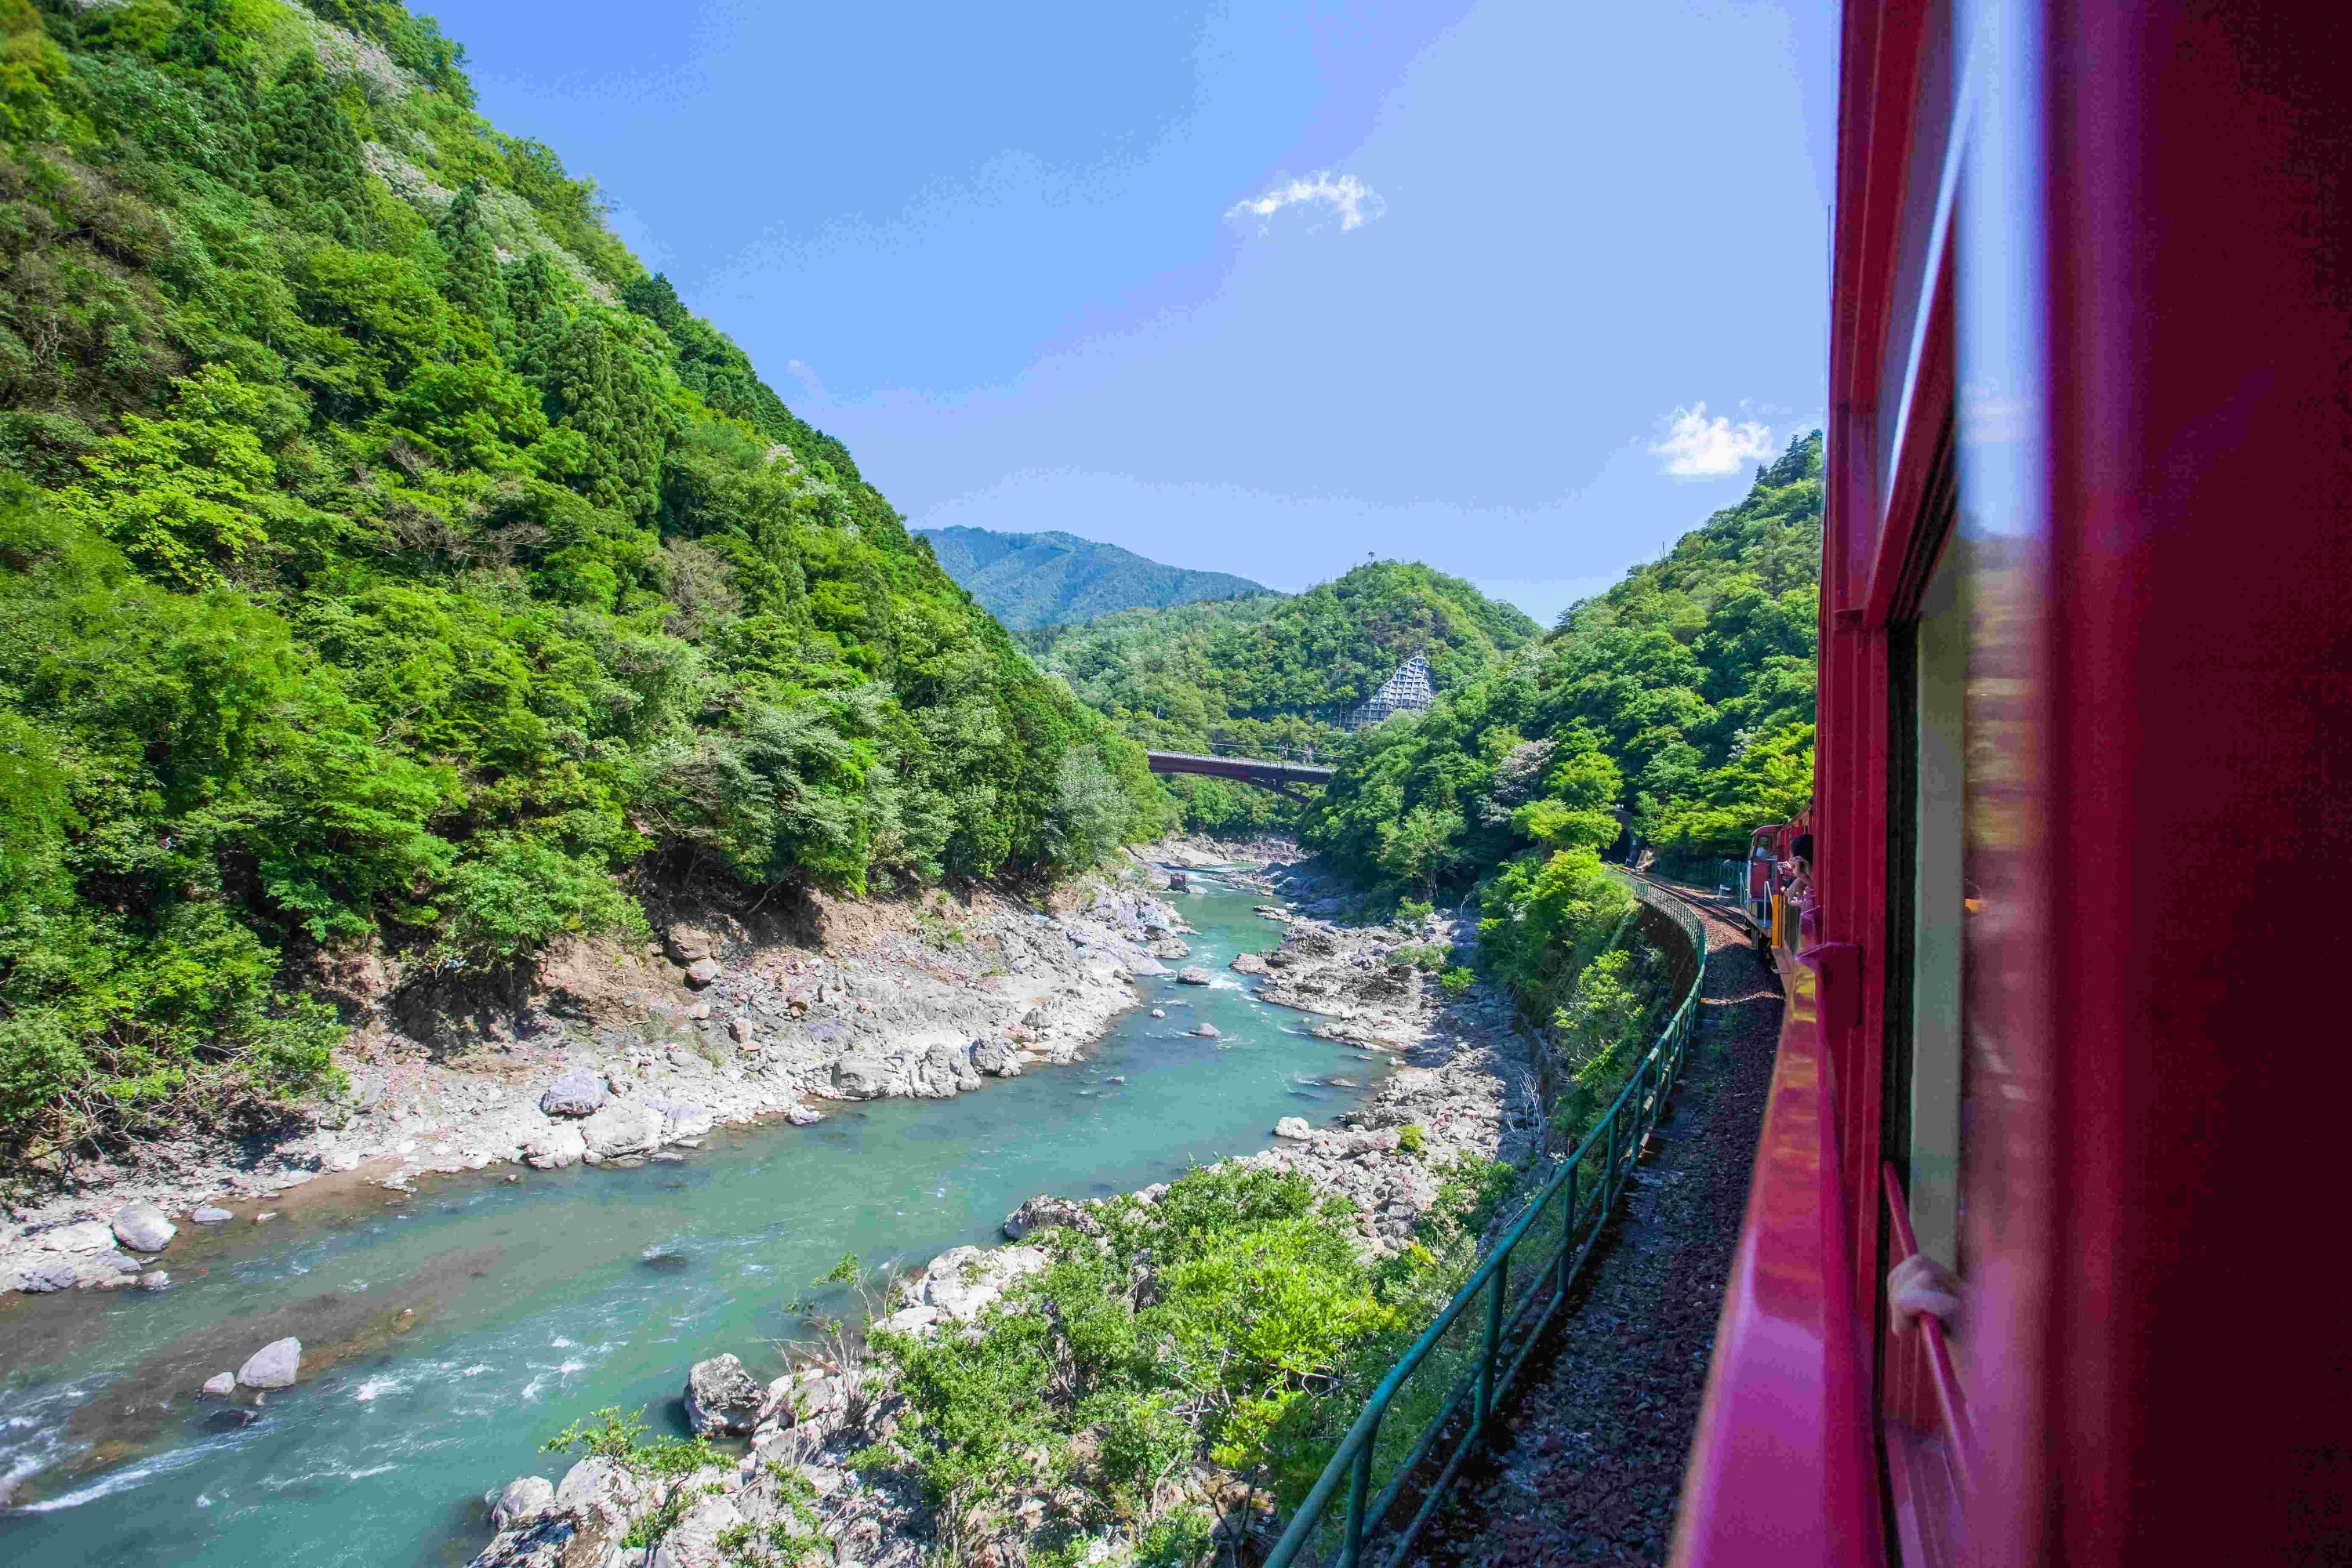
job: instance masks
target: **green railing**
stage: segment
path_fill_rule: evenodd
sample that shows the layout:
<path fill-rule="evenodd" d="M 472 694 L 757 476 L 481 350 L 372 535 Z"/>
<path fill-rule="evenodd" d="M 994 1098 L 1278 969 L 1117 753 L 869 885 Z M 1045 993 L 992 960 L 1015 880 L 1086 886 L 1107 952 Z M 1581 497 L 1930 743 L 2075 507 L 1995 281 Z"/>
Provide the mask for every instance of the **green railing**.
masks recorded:
<path fill-rule="evenodd" d="M 1334 1568 L 1357 1568 L 1408 1490 L 1419 1493 L 1418 1508 L 1385 1546 L 1389 1568 L 1402 1561 L 1467 1458 L 1485 1441 L 1491 1415 L 1571 1288 L 1638 1163 L 1642 1145 L 1683 1074 L 1695 1037 L 1706 948 L 1705 930 L 1693 910 L 1636 874 L 1622 873 L 1638 898 L 1675 918 L 1693 947 L 1693 977 L 1675 1010 L 1616 1099 L 1578 1146 L 1551 1173 L 1467 1281 L 1375 1390 L 1265 1561 L 1265 1568 L 1328 1562 Z M 1442 1442 L 1451 1443 L 1442 1462 L 1435 1458 Z M 1417 1481 L 1434 1464 L 1434 1479 Z"/>

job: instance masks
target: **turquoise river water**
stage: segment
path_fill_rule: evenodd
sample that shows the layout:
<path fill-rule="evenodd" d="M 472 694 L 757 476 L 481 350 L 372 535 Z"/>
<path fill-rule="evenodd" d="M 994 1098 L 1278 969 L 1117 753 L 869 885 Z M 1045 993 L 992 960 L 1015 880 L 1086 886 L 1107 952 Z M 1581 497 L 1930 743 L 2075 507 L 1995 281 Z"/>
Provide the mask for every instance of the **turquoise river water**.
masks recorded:
<path fill-rule="evenodd" d="M 521 1473 L 560 1474 L 567 1460 L 537 1451 L 563 1425 L 605 1405 L 642 1408 L 656 1427 L 681 1431 L 676 1401 L 690 1362 L 729 1349 L 772 1376 L 800 1321 L 787 1306 L 845 1253 L 918 1264 L 952 1245 L 994 1240 L 1000 1219 L 1032 1194 L 1097 1194 L 1134 1189 L 1228 1153 L 1263 1147 L 1278 1115 L 1328 1120 L 1364 1092 L 1323 1082 L 1342 1074 L 1370 1085 L 1372 1063 L 1306 1032 L 1306 1018 L 1257 1003 L 1224 966 L 1236 952 L 1271 946 L 1277 928 L 1251 910 L 1263 897 L 1202 879 L 1177 902 L 1201 934 L 1189 940 L 1219 983 L 1208 990 L 1156 979 L 1091 1057 L 942 1101 L 893 1100 L 841 1108 L 818 1126 L 723 1130 L 680 1163 L 438 1178 L 404 1200 L 373 1188 L 304 1206 L 290 1194 L 284 1218 L 229 1234 L 184 1232 L 165 1260 L 176 1281 L 168 1291 L 14 1298 L 0 1306 L 0 1475 L 22 1478 L 12 1507 L 0 1511 L 0 1558 L 18 1563 L 462 1563 L 488 1540 L 481 1493 Z M 304 1378 L 241 1427 L 219 1402 L 193 1397 L 203 1379 L 286 1332 L 305 1341 Z M 1214 1043 L 1183 1033 L 1203 1018 L 1224 1032 Z"/>

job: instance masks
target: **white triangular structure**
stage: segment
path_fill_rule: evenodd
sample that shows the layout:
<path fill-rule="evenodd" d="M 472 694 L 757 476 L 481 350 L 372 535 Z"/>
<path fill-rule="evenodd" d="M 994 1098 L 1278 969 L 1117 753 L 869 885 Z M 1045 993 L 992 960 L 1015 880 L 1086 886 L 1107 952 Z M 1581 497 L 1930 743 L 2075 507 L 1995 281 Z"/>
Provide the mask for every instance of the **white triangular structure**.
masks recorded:
<path fill-rule="evenodd" d="M 1433 704 L 1434 692 L 1430 665 L 1424 656 L 1417 654 L 1410 658 L 1393 672 L 1372 697 L 1348 714 L 1344 723 L 1351 730 L 1371 727 L 1402 710 L 1425 710 Z"/>

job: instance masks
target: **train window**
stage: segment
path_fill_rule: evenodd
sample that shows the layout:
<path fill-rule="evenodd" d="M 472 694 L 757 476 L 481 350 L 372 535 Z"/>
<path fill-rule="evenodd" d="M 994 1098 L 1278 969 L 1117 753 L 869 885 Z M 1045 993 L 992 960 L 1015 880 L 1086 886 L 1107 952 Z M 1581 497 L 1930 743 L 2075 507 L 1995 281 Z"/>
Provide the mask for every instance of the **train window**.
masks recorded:
<path fill-rule="evenodd" d="M 1920 1248 L 1948 1268 L 1958 1267 L 1962 1068 L 1962 1031 L 1964 706 L 1967 622 L 1958 571 L 1948 552 L 1924 593 L 1915 632 L 1916 732 L 1911 923 L 1910 1079 L 1907 1111 L 1909 1207 Z"/>

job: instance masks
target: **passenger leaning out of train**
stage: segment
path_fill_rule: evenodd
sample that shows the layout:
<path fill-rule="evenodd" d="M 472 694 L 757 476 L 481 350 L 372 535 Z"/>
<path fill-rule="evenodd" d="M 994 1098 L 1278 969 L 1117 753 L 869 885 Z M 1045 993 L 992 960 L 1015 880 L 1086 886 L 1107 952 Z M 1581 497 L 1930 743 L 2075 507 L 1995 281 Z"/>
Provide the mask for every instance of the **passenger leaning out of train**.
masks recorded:
<path fill-rule="evenodd" d="M 1895 1332 L 1908 1332 L 1916 1318 L 1932 1315 L 1949 1331 L 1958 1326 L 1961 1303 L 1960 1282 L 1955 1275 L 1924 1252 L 1916 1252 L 1891 1269 L 1887 1281 L 1888 1315 Z"/>
<path fill-rule="evenodd" d="M 1812 835 L 1805 833 L 1795 836 L 1791 843 L 1791 868 L 1784 872 L 1787 893 L 1792 902 L 1811 898 L 1814 847 Z"/>

